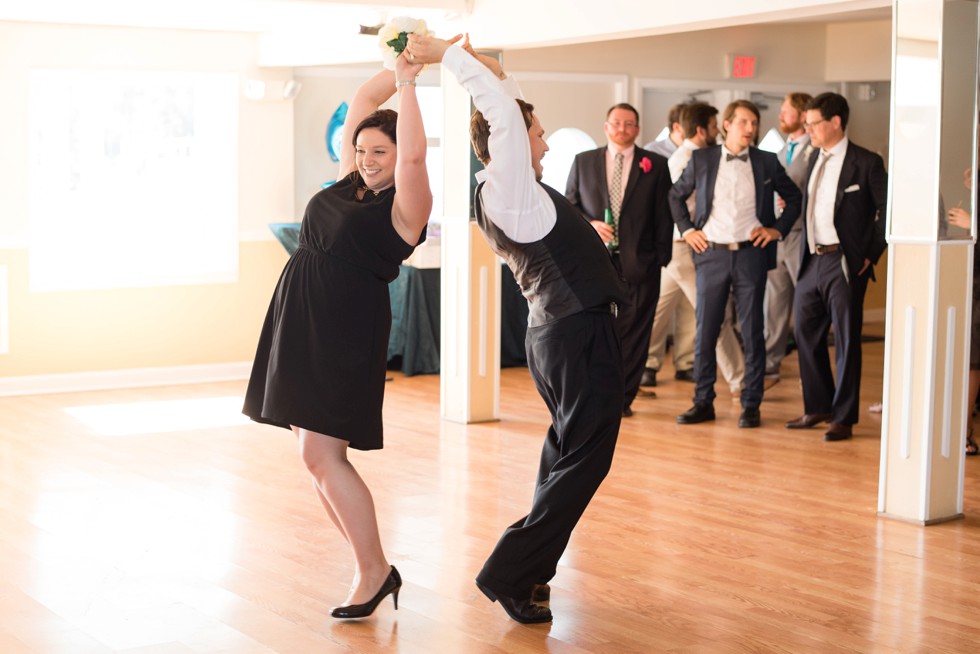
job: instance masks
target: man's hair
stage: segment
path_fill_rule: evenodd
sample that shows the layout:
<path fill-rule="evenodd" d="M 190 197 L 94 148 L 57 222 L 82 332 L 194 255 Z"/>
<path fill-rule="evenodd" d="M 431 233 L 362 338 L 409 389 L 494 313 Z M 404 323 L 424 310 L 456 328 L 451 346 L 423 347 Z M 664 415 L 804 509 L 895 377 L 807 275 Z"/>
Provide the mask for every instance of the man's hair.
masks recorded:
<path fill-rule="evenodd" d="M 804 92 L 790 92 L 785 95 L 784 100 L 788 101 L 790 104 L 797 112 L 802 113 L 805 111 L 806 107 L 814 98 L 809 94 Z"/>
<path fill-rule="evenodd" d="M 667 129 L 672 131 L 674 123 L 679 123 L 681 120 L 681 112 L 687 103 L 683 102 L 674 105 L 670 107 L 667 117 Z"/>
<path fill-rule="evenodd" d="M 488 143 L 490 132 L 490 126 L 481 112 L 477 110 L 472 114 L 470 122 L 470 140 L 477 159 L 485 166 L 489 164 L 490 158 Z M 526 129 L 530 129 L 533 122 L 533 106 L 521 99 L 515 99 L 521 110 Z"/>
<path fill-rule="evenodd" d="M 718 109 L 704 102 L 694 102 L 684 106 L 680 114 L 680 121 L 685 138 L 691 139 L 697 135 L 697 129 L 702 128 L 707 132 L 709 123 L 712 117 L 718 115 Z"/>
<path fill-rule="evenodd" d="M 758 121 L 762 119 L 758 108 L 755 104 L 748 100 L 740 99 L 741 100 L 736 100 L 728 104 L 724 111 L 723 117 L 723 121 L 729 123 L 733 120 L 735 113 L 738 108 L 746 109 L 753 113 Z"/>
<path fill-rule="evenodd" d="M 816 110 L 820 111 L 822 118 L 826 120 L 830 120 L 835 116 L 839 116 L 842 131 L 846 129 L 849 115 L 849 107 L 847 101 L 842 95 L 831 92 L 826 92 L 817 96 L 807 103 L 806 110 Z"/>
<path fill-rule="evenodd" d="M 371 113 L 358 124 L 354 131 L 352 139 L 352 144 L 356 147 L 358 135 L 365 129 L 373 128 L 378 129 L 384 133 L 392 142 L 397 144 L 396 135 L 397 112 L 389 109 L 380 109 Z"/>
<path fill-rule="evenodd" d="M 638 126 L 639 124 L 639 115 L 637 109 L 628 103 L 618 103 L 610 108 L 607 112 L 606 117 L 608 119 L 610 114 L 617 109 L 621 109 L 631 111 L 634 115 Z"/>

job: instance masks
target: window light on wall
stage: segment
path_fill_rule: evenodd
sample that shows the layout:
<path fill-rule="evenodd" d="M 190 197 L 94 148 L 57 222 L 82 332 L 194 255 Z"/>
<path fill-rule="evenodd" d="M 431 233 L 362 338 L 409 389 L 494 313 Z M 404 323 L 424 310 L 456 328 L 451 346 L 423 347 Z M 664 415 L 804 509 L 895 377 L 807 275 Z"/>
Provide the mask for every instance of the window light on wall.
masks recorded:
<path fill-rule="evenodd" d="M 32 291 L 47 291 L 227 282 L 237 280 L 238 236 L 238 76 L 228 74 L 133 71 L 34 70 L 30 78 L 30 181 L 29 284 Z"/>

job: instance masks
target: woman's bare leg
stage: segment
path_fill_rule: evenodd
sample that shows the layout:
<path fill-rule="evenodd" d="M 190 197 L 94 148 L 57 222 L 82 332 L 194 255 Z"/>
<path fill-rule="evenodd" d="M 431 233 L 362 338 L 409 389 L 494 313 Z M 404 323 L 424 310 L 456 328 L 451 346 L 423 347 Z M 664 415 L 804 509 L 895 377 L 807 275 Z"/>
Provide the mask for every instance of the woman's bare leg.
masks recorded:
<path fill-rule="evenodd" d="M 313 476 L 322 503 L 331 510 L 327 512 L 339 527 L 353 549 L 356 565 L 354 580 L 345 604 L 359 604 L 367 602 L 377 593 L 390 573 L 390 568 L 381 545 L 373 499 L 367 486 L 347 458 L 348 441 L 303 429 L 297 429 L 303 461 Z"/>

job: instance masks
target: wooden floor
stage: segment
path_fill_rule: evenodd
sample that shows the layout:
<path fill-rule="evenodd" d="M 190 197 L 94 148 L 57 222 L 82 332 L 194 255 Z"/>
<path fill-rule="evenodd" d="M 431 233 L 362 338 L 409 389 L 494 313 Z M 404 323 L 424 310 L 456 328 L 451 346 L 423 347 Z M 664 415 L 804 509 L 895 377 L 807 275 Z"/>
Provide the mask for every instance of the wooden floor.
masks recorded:
<path fill-rule="evenodd" d="M 673 417 L 688 407 L 693 387 L 665 373 L 656 398 L 638 398 L 635 417 L 624 421 L 613 469 L 576 531 L 553 581 L 554 624 L 530 627 L 515 624 L 476 590 L 472 581 L 503 528 L 526 512 L 547 415 L 523 368 L 502 372 L 501 422 L 466 426 L 440 421 L 438 376 L 403 377 L 395 372 L 386 400 L 386 450 L 353 456 L 375 494 L 386 550 L 405 580 L 397 613 L 389 600 L 364 622 L 338 622 L 328 617 L 329 608 L 345 598 L 352 564 L 342 539 L 320 512 L 289 432 L 255 424 L 168 425 L 190 410 L 168 402 L 241 397 L 243 382 L 0 399 L 0 653 L 323 652 L 598 652 L 977 652 L 980 632 L 980 458 L 967 459 L 965 519 L 927 528 L 876 518 L 880 418 L 865 411 L 881 394 L 882 343 L 867 345 L 861 421 L 851 442 L 824 443 L 821 431 L 787 431 L 781 424 L 801 412 L 795 354 L 784 365 L 785 379 L 766 394 L 761 430 L 737 430 L 738 407 L 722 389 L 715 424 L 680 427 Z M 98 427 L 87 408 L 114 405 L 112 416 L 141 401 L 165 404 L 135 405 L 135 422 Z M 216 422 L 232 422 L 237 399 L 215 400 Z"/>

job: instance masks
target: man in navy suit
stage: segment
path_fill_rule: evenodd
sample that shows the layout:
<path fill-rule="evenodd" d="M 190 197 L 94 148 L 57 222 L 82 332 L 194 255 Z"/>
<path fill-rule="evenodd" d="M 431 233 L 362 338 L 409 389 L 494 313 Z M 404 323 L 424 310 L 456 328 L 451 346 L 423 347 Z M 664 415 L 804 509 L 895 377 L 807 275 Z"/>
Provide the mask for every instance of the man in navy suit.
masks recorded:
<path fill-rule="evenodd" d="M 631 405 L 637 394 L 647 358 L 652 325 L 659 297 L 661 270 L 671 259 L 673 226 L 668 200 L 671 183 L 666 158 L 634 145 L 639 131 L 638 112 L 628 103 L 614 105 L 608 112 L 604 128 L 608 141 L 606 146 L 577 155 L 570 170 L 565 196 L 589 220 L 609 249 L 616 267 L 628 285 L 630 304 L 620 308 L 616 324 L 622 342 L 625 382 L 623 417 L 632 415 Z M 614 225 L 606 224 L 605 214 L 608 209 Z"/>
<path fill-rule="evenodd" d="M 696 150 L 689 164 L 669 193 L 671 210 L 681 235 L 694 251 L 697 294 L 696 308 L 695 377 L 696 386 L 693 407 L 676 418 L 679 424 L 693 424 L 714 420 L 714 385 L 717 374 L 715 349 L 729 295 L 733 292 L 745 353 L 745 373 L 738 427 L 757 428 L 761 422 L 759 407 L 763 398 L 765 366 L 764 294 L 768 270 L 775 266 L 777 242 L 787 235 L 801 211 L 801 193 L 774 155 L 753 147 L 758 132 L 759 112 L 754 103 L 738 99 L 727 106 L 723 115 L 724 145 Z M 774 211 L 774 191 L 785 200 L 785 208 L 777 221 Z M 695 216 L 691 216 L 685 200 L 696 191 Z"/>
<path fill-rule="evenodd" d="M 800 269 L 794 308 L 794 335 L 798 346 L 805 414 L 785 424 L 790 429 L 810 428 L 822 422 L 830 422 L 824 440 L 834 441 L 852 438 L 852 425 L 858 421 L 861 368 L 861 335 L 863 323 L 863 301 L 869 279 L 873 279 L 873 268 L 886 248 L 884 222 L 887 191 L 887 177 L 881 157 L 849 141 L 845 133 L 849 112 L 847 100 L 837 93 L 823 93 L 806 105 L 806 125 L 813 147 L 819 149 L 819 156 L 811 156 L 803 203 L 804 221 Z M 830 366 L 827 337 L 831 324 L 834 328 L 836 382 Z"/>

